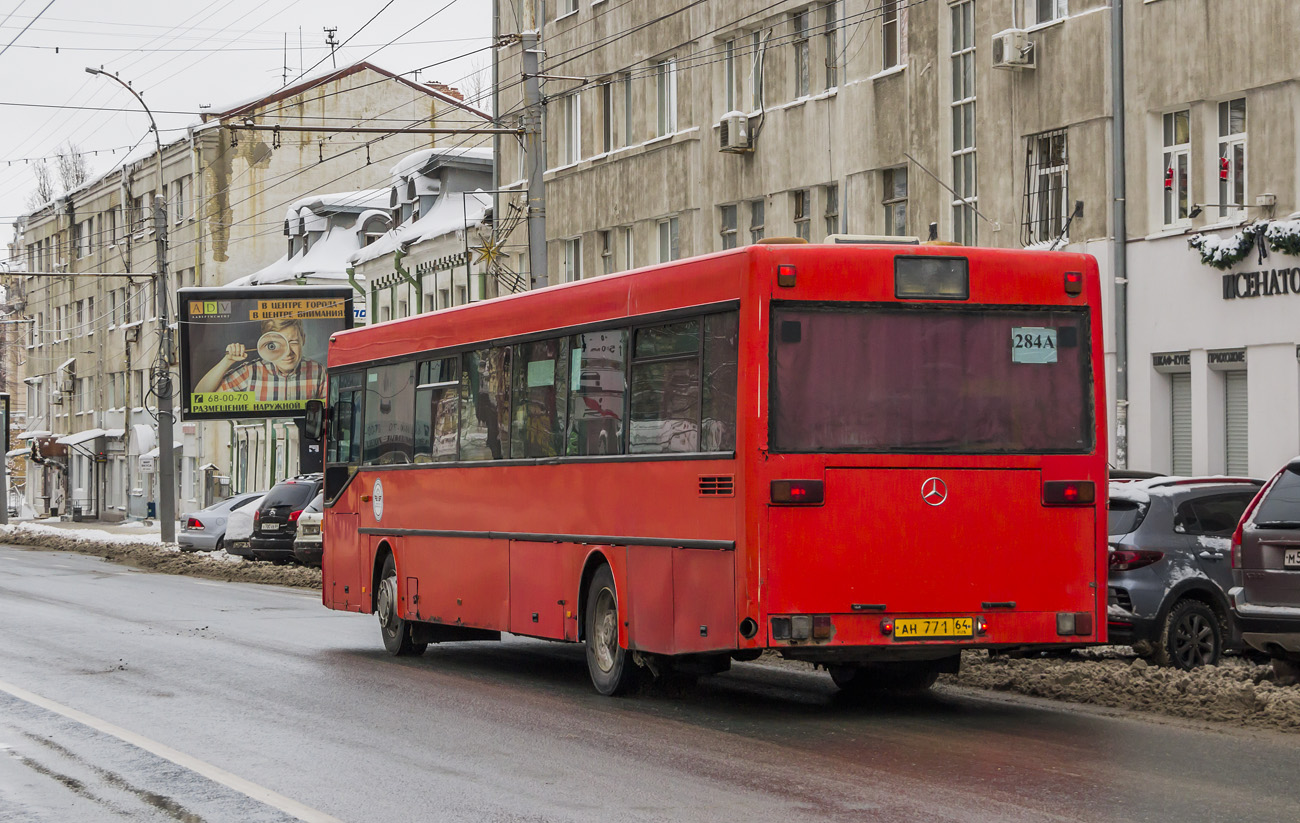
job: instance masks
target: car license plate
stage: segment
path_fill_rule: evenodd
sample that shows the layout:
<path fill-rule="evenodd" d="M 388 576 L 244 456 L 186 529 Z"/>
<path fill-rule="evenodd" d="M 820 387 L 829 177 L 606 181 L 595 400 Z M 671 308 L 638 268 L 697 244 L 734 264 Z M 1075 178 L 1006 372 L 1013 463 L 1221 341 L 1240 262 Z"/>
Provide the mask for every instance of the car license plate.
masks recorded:
<path fill-rule="evenodd" d="M 277 523 L 264 523 L 260 525 L 261 531 L 271 531 L 278 530 L 281 524 Z"/>
<path fill-rule="evenodd" d="M 1300 569 L 1300 548 L 1288 549 L 1284 551 L 1283 565 L 1285 569 Z"/>
<path fill-rule="evenodd" d="M 974 636 L 973 618 L 967 617 L 958 618 L 896 619 L 893 635 L 895 640 L 927 639 L 938 638 L 969 638 Z"/>

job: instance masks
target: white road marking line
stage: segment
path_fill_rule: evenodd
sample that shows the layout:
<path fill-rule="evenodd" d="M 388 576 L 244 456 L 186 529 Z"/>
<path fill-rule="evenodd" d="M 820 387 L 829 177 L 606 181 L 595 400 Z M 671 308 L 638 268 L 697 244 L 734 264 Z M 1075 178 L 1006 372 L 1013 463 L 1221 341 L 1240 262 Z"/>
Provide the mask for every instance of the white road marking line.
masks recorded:
<path fill-rule="evenodd" d="M 340 820 L 217 767 L 135 733 L 0 680 L 0 690 L 24 701 L 64 716 L 98 731 L 117 738 L 205 777 L 251 798 L 295 817 L 305 823 L 343 823 Z"/>

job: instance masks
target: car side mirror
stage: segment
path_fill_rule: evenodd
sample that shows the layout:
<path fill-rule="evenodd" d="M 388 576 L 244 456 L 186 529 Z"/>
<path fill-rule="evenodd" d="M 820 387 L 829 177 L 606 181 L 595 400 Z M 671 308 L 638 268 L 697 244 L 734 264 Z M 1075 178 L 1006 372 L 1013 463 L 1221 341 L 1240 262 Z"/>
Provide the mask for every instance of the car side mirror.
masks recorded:
<path fill-rule="evenodd" d="M 321 439 L 326 419 L 326 412 L 324 402 L 318 399 L 307 400 L 304 424 L 304 432 L 310 440 L 317 441 Z"/>

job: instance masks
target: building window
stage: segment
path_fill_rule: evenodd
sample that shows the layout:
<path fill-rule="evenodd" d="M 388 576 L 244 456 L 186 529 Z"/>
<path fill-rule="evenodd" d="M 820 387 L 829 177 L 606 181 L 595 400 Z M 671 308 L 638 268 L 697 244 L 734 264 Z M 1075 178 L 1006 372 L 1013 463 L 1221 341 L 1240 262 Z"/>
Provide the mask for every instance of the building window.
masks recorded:
<path fill-rule="evenodd" d="M 751 36 L 752 63 L 751 70 L 751 110 L 757 110 L 762 107 L 763 91 L 763 45 L 761 32 L 755 31 Z"/>
<path fill-rule="evenodd" d="M 633 228 L 629 226 L 622 228 L 624 257 L 624 270 L 632 270 L 634 267 L 634 241 Z"/>
<path fill-rule="evenodd" d="M 761 199 L 750 201 L 750 229 L 751 243 L 757 243 L 765 238 L 765 200 Z"/>
<path fill-rule="evenodd" d="M 607 154 L 615 148 L 614 107 L 614 87 L 612 81 L 602 84 L 600 94 L 602 114 L 601 120 L 602 130 L 602 151 Z"/>
<path fill-rule="evenodd" d="M 720 220 L 721 226 L 720 231 L 722 250 L 737 248 L 737 224 L 738 206 L 733 204 L 720 207 Z"/>
<path fill-rule="evenodd" d="M 907 230 L 908 167 L 885 169 L 882 174 L 882 204 L 884 212 L 884 234 L 894 236 L 906 236 Z"/>
<path fill-rule="evenodd" d="M 900 48 L 899 0 L 883 0 L 882 9 L 882 52 L 883 56 L 882 69 L 887 69 L 899 65 L 901 61 Z"/>
<path fill-rule="evenodd" d="M 837 184 L 830 184 L 824 187 L 825 195 L 825 209 L 824 218 L 826 235 L 831 235 L 839 233 L 840 229 L 839 193 Z"/>
<path fill-rule="evenodd" d="M 1068 16 L 1068 0 L 1034 0 L 1036 16 L 1036 23 L 1041 24 Z"/>
<path fill-rule="evenodd" d="M 1051 241 L 1063 236 L 1068 218 L 1068 167 L 1067 134 L 1065 128 L 1030 136 L 1027 141 L 1026 179 L 1022 241 L 1026 244 Z"/>
<path fill-rule="evenodd" d="M 624 130 L 621 143 L 625 146 L 630 145 L 633 133 L 633 104 L 632 81 L 631 74 L 624 75 L 623 82 L 624 114 Z"/>
<path fill-rule="evenodd" d="M 1225 383 L 1225 470 L 1228 475 L 1245 477 L 1249 475 L 1248 431 L 1247 371 L 1230 371 L 1224 373 Z"/>
<path fill-rule="evenodd" d="M 184 184 L 184 178 L 180 178 L 172 182 L 172 199 L 174 218 L 175 223 L 179 223 L 183 220 L 185 215 Z"/>
<path fill-rule="evenodd" d="M 401 298 L 398 300 L 397 311 L 397 318 L 404 318 L 410 316 L 409 307 L 409 301 L 405 298 Z"/>
<path fill-rule="evenodd" d="M 977 193 L 977 177 L 975 132 L 976 114 L 974 0 L 961 0 L 951 6 L 952 28 L 951 64 L 952 70 L 952 137 L 953 189 L 956 195 L 952 203 L 953 213 L 953 241 L 963 245 L 974 245 L 977 241 L 976 223 Z"/>
<path fill-rule="evenodd" d="M 1188 218 L 1190 203 L 1190 125 L 1189 109 L 1163 114 L 1163 224 L 1170 225 Z"/>
<path fill-rule="evenodd" d="M 837 0 L 826 4 L 824 8 L 825 14 L 825 22 L 824 27 L 826 54 L 825 61 L 826 73 L 825 80 L 827 89 L 838 87 L 839 51 L 838 29 L 839 23 L 839 12 Z"/>
<path fill-rule="evenodd" d="M 558 7 L 558 13 L 557 17 L 561 17 L 565 15 L 577 12 L 579 0 L 559 0 Z"/>
<path fill-rule="evenodd" d="M 668 262 L 679 259 L 680 254 L 679 241 L 679 221 L 677 217 L 671 217 L 658 222 L 659 244 L 659 262 Z"/>
<path fill-rule="evenodd" d="M 563 268 L 564 282 L 573 282 L 582 279 L 581 254 L 581 238 L 572 238 L 564 241 L 563 262 Z"/>
<path fill-rule="evenodd" d="M 601 248 L 600 254 L 602 263 L 602 270 L 603 274 L 611 274 L 614 270 L 613 235 L 612 230 L 603 230 L 599 232 Z"/>
<path fill-rule="evenodd" d="M 794 97 L 800 97 L 810 94 L 810 79 L 808 29 L 808 12 L 799 12 L 794 14 L 792 20 L 794 32 L 793 48 L 794 64 Z"/>
<path fill-rule="evenodd" d="M 1220 217 L 1226 217 L 1229 213 L 1244 209 L 1246 193 L 1246 102 L 1245 97 L 1218 103 L 1219 145 L 1219 189 Z"/>
<path fill-rule="evenodd" d="M 792 193 L 794 231 L 795 235 L 807 241 L 811 239 L 810 232 L 810 190 L 799 190 Z"/>
<path fill-rule="evenodd" d="M 576 92 L 563 98 L 562 104 L 563 134 L 561 165 L 568 165 L 576 163 L 581 159 L 580 134 L 580 96 Z"/>
<path fill-rule="evenodd" d="M 1170 374 L 1171 398 L 1171 473 L 1178 476 L 1188 476 L 1192 474 L 1191 397 L 1191 375 L 1187 373 Z"/>
<path fill-rule="evenodd" d="M 728 39 L 724 47 L 724 82 L 725 88 L 724 92 L 726 111 L 730 112 L 736 109 L 738 96 L 736 84 L 738 77 L 736 70 L 736 55 L 737 41 Z"/>
<path fill-rule="evenodd" d="M 663 136 L 677 132 L 677 72 L 675 59 L 669 59 L 657 63 L 656 70 L 657 124 L 656 136 Z"/>

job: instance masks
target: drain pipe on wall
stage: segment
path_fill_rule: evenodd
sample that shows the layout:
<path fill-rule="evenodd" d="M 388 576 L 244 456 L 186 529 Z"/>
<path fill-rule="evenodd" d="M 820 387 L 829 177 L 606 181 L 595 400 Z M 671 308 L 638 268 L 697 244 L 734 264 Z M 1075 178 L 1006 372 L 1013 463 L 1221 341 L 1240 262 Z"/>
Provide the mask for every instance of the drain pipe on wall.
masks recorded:
<path fill-rule="evenodd" d="M 1127 447 L 1128 443 L 1127 420 L 1129 402 L 1127 321 L 1126 210 L 1126 155 L 1125 124 L 1123 0 L 1111 0 L 1112 105 L 1113 241 L 1114 310 L 1116 369 L 1115 374 L 1115 467 L 1121 469 L 1128 468 Z"/>

